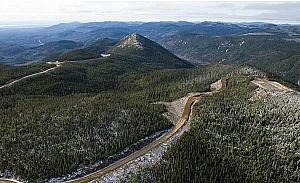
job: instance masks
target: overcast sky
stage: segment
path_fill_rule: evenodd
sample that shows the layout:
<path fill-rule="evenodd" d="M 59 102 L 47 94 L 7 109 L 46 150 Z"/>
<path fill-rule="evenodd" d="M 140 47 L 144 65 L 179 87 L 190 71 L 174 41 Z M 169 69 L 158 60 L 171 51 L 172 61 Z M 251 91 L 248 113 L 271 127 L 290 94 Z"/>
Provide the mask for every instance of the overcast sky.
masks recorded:
<path fill-rule="evenodd" d="M 206 1 L 188 1 L 154 0 L 134 1 L 130 0 L 122 1 L 113 0 L 109 1 L 99 0 L 0 0 L 0 25 L 25 24 L 52 24 L 61 22 L 82 21 L 80 22 L 99 21 L 176 21 L 180 20 L 191 21 L 226 21 L 235 22 L 262 21 L 276 23 L 300 23 L 300 2 L 289 2 L 283 1 L 269 2 L 244 2 L 238 2 L 220 1 L 216 2 Z"/>

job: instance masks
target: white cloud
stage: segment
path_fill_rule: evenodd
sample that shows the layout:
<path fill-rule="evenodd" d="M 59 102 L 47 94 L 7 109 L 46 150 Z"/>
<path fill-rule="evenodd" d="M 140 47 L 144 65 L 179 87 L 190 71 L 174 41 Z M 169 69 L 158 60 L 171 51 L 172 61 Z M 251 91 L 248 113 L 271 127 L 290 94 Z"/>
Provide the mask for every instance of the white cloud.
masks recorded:
<path fill-rule="evenodd" d="M 176 20 L 199 21 L 209 20 L 214 21 L 263 21 L 288 23 L 300 23 L 300 2 L 284 2 L 280 1 L 274 2 L 255 2 L 245 1 L 241 2 L 229 1 L 201 1 L 203 0 L 187 1 L 157 0 L 146 0 L 140 1 L 128 0 L 124 1 L 84 0 L 0 0 L 0 23 L 17 23 L 58 22 L 81 21 L 85 22 L 90 21 L 103 21 L 107 20 L 126 21 L 153 21 Z"/>

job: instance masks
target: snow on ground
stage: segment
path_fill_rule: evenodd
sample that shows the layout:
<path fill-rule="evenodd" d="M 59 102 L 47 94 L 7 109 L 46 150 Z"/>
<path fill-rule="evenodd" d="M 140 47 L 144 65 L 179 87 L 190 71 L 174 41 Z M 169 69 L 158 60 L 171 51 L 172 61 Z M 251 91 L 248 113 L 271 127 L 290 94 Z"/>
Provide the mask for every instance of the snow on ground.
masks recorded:
<path fill-rule="evenodd" d="M 112 55 L 110 54 L 102 54 L 100 55 L 104 58 L 110 57 Z"/>
<path fill-rule="evenodd" d="M 263 115 L 264 111 L 268 111 L 269 115 L 276 116 L 276 118 L 268 122 L 273 125 L 267 125 L 265 130 L 272 132 L 272 140 L 277 143 L 272 144 L 276 147 L 276 153 L 286 159 L 288 153 L 294 153 L 295 158 L 299 156 L 299 137 L 300 125 L 299 121 L 300 117 L 300 96 L 299 92 L 290 89 L 276 82 L 272 81 L 266 81 L 265 79 L 264 83 L 259 83 L 258 87 L 255 91 L 253 95 L 249 100 L 259 100 L 264 102 L 264 108 L 258 110 L 256 115 Z"/>
<path fill-rule="evenodd" d="M 245 45 L 245 41 L 242 41 L 239 45 L 241 47 L 244 43 Z"/>

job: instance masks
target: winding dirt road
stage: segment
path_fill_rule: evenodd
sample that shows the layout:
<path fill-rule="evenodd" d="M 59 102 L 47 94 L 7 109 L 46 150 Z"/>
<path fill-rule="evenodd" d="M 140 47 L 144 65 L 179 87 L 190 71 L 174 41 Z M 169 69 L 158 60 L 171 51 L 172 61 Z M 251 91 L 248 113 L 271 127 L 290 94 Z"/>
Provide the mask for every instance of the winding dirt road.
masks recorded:
<path fill-rule="evenodd" d="M 0 86 L 0 90 L 1 89 L 12 86 L 13 84 L 14 86 L 14 84 L 26 79 L 31 78 L 36 76 L 41 75 L 48 72 L 53 70 L 56 69 L 61 66 L 61 63 L 59 63 L 53 62 L 55 63 L 50 63 L 51 65 L 55 65 L 55 67 L 49 69 L 36 73 L 25 76 L 19 79 L 13 81 L 9 83 L 2 86 Z"/>
<path fill-rule="evenodd" d="M 69 181 L 64 182 L 66 183 L 86 183 L 101 177 L 106 174 L 120 167 L 129 162 L 142 156 L 166 141 L 172 136 L 188 121 L 190 114 L 192 105 L 195 101 L 200 99 L 200 96 L 190 96 L 187 101 L 184 108 L 183 113 L 177 124 L 167 133 L 163 136 L 154 141 L 141 149 L 135 152 L 124 158 L 119 160 L 112 164 L 98 171 L 83 177 Z"/>
<path fill-rule="evenodd" d="M 193 96 L 189 96 L 186 103 L 182 114 L 179 120 L 175 126 L 167 133 L 141 149 L 131 154 L 124 158 L 119 160 L 112 164 L 100 170 L 82 177 L 72 180 L 63 183 L 86 183 L 92 181 L 101 177 L 113 171 L 134 160 L 146 154 L 160 145 L 164 143 L 186 124 L 189 119 L 191 112 L 193 104 L 202 97 L 205 96 L 212 95 L 222 90 L 226 87 L 228 78 L 217 81 L 210 86 L 214 91 L 202 93 L 197 94 Z M 289 88 L 277 82 L 266 80 L 268 79 L 256 79 L 250 82 L 260 87 L 269 91 L 276 92 L 287 92 L 294 91 Z M 25 77 L 8 84 L 11 85 L 21 80 L 41 74 L 48 72 L 56 68 L 55 67 L 45 71 L 31 75 Z M 4 179 L 0 179 L 0 183 L 10 183 L 15 182 L 14 180 Z M 2 86 L 2 88 L 6 86 Z"/>
<path fill-rule="evenodd" d="M 189 118 L 191 111 L 191 107 L 195 101 L 199 100 L 202 96 L 190 96 L 187 101 L 186 103 L 181 117 L 175 126 L 167 133 L 163 136 L 154 141 L 141 149 L 135 152 L 124 158 L 119 160 L 112 164 L 98 171 L 83 177 L 65 182 L 66 183 L 86 183 L 101 177 L 106 174 L 117 169 L 125 164 L 142 156 L 158 146 L 165 142 L 171 137 L 181 128 L 185 125 Z M 1 180 L 0 178 L 0 183 L 8 183 L 15 182 L 12 180 Z"/>
<path fill-rule="evenodd" d="M 101 177 L 111 172 L 132 161 L 146 154 L 160 145 L 164 143 L 171 137 L 177 133 L 188 121 L 191 113 L 192 107 L 193 104 L 197 101 L 203 96 L 212 95 L 215 93 L 220 92 L 226 85 L 227 79 L 223 80 L 225 79 L 217 81 L 214 85 L 214 91 L 201 93 L 190 96 L 188 98 L 185 104 L 182 114 L 180 118 L 174 127 L 167 133 L 141 149 L 131 154 L 124 158 L 119 160 L 104 168 L 100 170 L 82 177 L 72 180 L 64 182 L 65 183 L 86 183 L 92 181 Z M 10 183 L 9 179 L 8 181 L 4 181 L 3 183 Z M 48 71 L 43 71 L 43 73 L 47 72 Z M 1 183 L 1 178 L 0 181 Z"/>
<path fill-rule="evenodd" d="M 110 165 L 100 170 L 85 176 L 72 180 L 64 182 L 66 183 L 85 183 L 90 182 L 103 176 L 113 171 L 134 160 L 146 154 L 160 145 L 164 143 L 171 137 L 177 133 L 179 129 L 181 129 L 188 121 L 191 113 L 192 107 L 193 104 L 197 101 L 203 96 L 212 95 L 215 93 L 220 92 L 225 86 L 226 88 L 228 78 L 224 79 L 222 79 L 212 84 L 214 85 L 213 90 L 214 91 L 202 93 L 191 96 L 189 96 L 184 107 L 183 112 L 179 120 L 173 128 L 167 133 L 163 136 L 157 139 L 151 143 L 139 150 L 122 159 L 121 159 Z"/>

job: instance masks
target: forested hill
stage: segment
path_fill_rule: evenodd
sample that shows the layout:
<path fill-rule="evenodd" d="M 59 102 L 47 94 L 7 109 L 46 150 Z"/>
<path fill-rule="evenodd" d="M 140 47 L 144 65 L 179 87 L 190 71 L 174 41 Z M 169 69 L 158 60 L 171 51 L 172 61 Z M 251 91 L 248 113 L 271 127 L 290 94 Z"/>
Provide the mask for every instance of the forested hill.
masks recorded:
<path fill-rule="evenodd" d="M 148 62 L 155 65 L 163 67 L 171 67 L 176 68 L 183 67 L 187 68 L 188 67 L 192 67 L 194 66 L 190 63 L 179 58 L 171 53 L 163 47 L 153 41 L 142 36 L 138 34 L 134 33 L 127 36 L 122 39 L 112 48 L 107 52 L 113 55 L 120 55 L 126 57 L 130 57 L 134 58 L 139 57 L 143 58 Z M 145 61 L 140 60 L 143 62 Z"/>
<path fill-rule="evenodd" d="M 201 70 L 190 70 L 196 74 L 189 77 L 189 72 L 181 69 L 194 67 L 164 50 L 156 57 L 155 52 L 162 47 L 152 46 L 153 42 L 149 42 L 147 49 L 148 55 L 131 52 L 131 55 L 124 55 L 115 51 L 108 57 L 95 59 L 91 61 L 81 62 L 66 62 L 56 69 L 38 76 L 26 79 L 0 90 L 0 111 L 1 115 L 0 120 L 0 158 L 0 177 L 17 177 L 23 181 L 38 182 L 47 182 L 52 178 L 74 173 L 81 169 L 101 160 L 105 161 L 107 157 L 118 154 L 127 147 L 153 134 L 169 128 L 173 125 L 161 114 L 166 111 L 163 106 L 150 103 L 164 99 L 170 100 L 184 95 L 195 86 L 201 86 L 198 90 L 206 90 L 210 82 L 215 81 L 218 75 L 211 76 L 207 84 L 191 85 L 185 81 L 202 74 Z M 1 83 L 6 83 L 17 78 L 46 69 L 49 65 L 40 65 L 16 67 L 1 65 Z M 154 78 L 163 81 L 168 77 L 170 82 L 160 82 L 154 86 L 148 82 Z M 150 79 L 143 79 L 148 72 L 156 75 Z M 97 170 L 106 164 L 101 164 L 94 168 Z M 226 67 L 222 68 L 219 72 L 226 72 Z M 152 48 L 157 50 L 151 52 Z"/>
<path fill-rule="evenodd" d="M 71 50 L 72 51 L 67 51 L 53 58 L 53 60 L 66 61 L 76 61 L 81 60 L 92 59 L 101 57 L 101 54 L 105 53 L 107 51 L 113 46 L 117 43 L 117 41 L 112 39 L 107 38 L 103 38 L 89 44 L 83 48 Z"/>
<path fill-rule="evenodd" d="M 140 64 L 146 63 L 147 65 L 155 67 L 168 68 L 178 68 L 193 67 L 192 64 L 179 58 L 161 46 L 157 43 L 138 34 L 133 33 L 127 36 L 122 39 L 118 42 L 114 40 L 107 38 L 98 40 L 94 42 L 83 48 L 74 50 L 68 51 L 58 56 L 53 58 L 52 60 L 66 61 L 75 61 L 99 58 L 112 56 L 121 57 L 133 60 L 139 60 Z"/>
<path fill-rule="evenodd" d="M 82 176 L 79 172 L 97 162 L 106 162 L 106 158 L 119 153 L 132 144 L 157 132 L 171 128 L 172 124 L 161 114 L 167 110 L 161 105 L 152 105 L 156 101 L 169 101 L 184 96 L 191 91 L 207 91 L 210 84 L 233 70 L 232 66 L 217 65 L 204 68 L 182 69 L 162 69 L 158 67 L 148 66 L 146 61 L 127 59 L 111 56 L 111 57 L 84 63 L 66 63 L 55 70 L 33 78 L 29 78 L 10 87 L 0 89 L 0 110 L 1 114 L 0 121 L 1 126 L 0 131 L 0 158 L 0 177 L 12 177 L 31 182 L 49 182 L 49 179 L 70 174 Z M 100 164 L 88 171 L 94 171 L 104 166 L 104 164 Z M 25 72 L 21 70 L 21 75 Z"/>
<path fill-rule="evenodd" d="M 258 80 L 262 85 L 254 84 L 253 80 L 256 75 L 251 70 L 247 73 L 242 73 L 234 72 L 227 81 L 227 87 L 221 92 L 208 97 L 204 97 L 194 106 L 190 129 L 176 142 L 168 149 L 159 162 L 149 168 L 144 168 L 140 171 L 127 177 L 123 182 L 129 183 L 189 183 L 193 182 L 208 183 L 288 183 L 296 183 L 300 182 L 299 166 L 300 156 L 299 152 L 300 146 L 299 140 L 300 136 L 299 131 L 300 108 L 299 104 L 300 98 L 299 92 L 291 90 L 277 83 L 271 82 L 264 80 Z"/>
<path fill-rule="evenodd" d="M 238 25 L 208 22 L 197 24 L 185 22 L 170 23 L 125 24 L 108 22 L 83 24 L 60 25 L 42 29 L 47 34 L 33 34 L 28 38 L 35 38 L 28 42 L 20 31 L 15 38 L 18 42 L 22 38 L 24 45 L 17 45 L 8 35 L 0 32 L 0 40 L 4 41 L 0 49 L 4 60 L 9 60 L 22 53 L 26 53 L 26 58 L 37 55 L 40 60 L 65 60 L 49 72 L 24 79 L 0 90 L 0 177 L 11 178 L 26 182 L 47 182 L 75 178 L 97 170 L 113 161 L 107 157 L 121 158 L 120 154 L 124 156 L 124 150 L 135 151 L 127 147 L 154 134 L 158 134 L 171 128 L 173 124 L 162 114 L 166 112 L 166 107 L 157 102 L 176 100 L 192 92 L 205 92 L 210 90 L 210 84 L 222 78 L 228 78 L 228 86 L 215 95 L 206 97 L 194 106 L 191 127 L 167 152 L 158 164 L 132 177 L 133 182 L 254 182 L 299 182 L 300 157 L 299 152 L 299 104 L 300 98 L 296 92 L 289 91 L 274 95 L 250 82 L 258 77 L 267 78 L 266 73 L 253 67 L 235 64 L 250 64 L 278 74 L 294 82 L 299 78 L 299 55 L 298 28 L 288 27 L 286 34 L 275 33 L 277 25 Z M 53 65 L 39 64 L 19 67 L 0 65 L 0 86 L 4 85 L 14 80 L 48 69 Z M 214 64 L 198 67 L 174 55 L 174 53 L 183 57 Z M 43 38 L 45 42 L 38 46 L 31 45 Z M 164 44 L 167 49 L 152 41 L 148 37 Z M 72 40 L 60 41 L 61 36 Z M 36 54 L 32 48 L 44 54 Z M 131 32 L 143 33 L 143 36 Z M 104 37 L 111 39 L 98 39 Z"/>
<path fill-rule="evenodd" d="M 135 73 L 148 72 L 153 70 L 164 69 L 194 68 L 194 66 L 188 62 L 178 58 L 157 44 L 144 37 L 138 36 L 138 39 L 143 39 L 143 48 L 137 51 L 134 42 L 128 44 L 125 51 L 119 46 L 122 41 L 109 50 L 110 56 L 97 58 L 92 61 L 82 62 L 67 62 L 61 67 L 48 74 L 46 74 L 37 78 L 32 78 L 24 81 L 15 86 L 0 91 L 1 94 L 22 93 L 24 94 L 61 95 L 76 93 L 96 92 L 103 91 L 112 90 L 118 87 L 118 80 L 121 76 Z M 125 40 L 132 36 L 132 35 L 122 39 Z"/>

